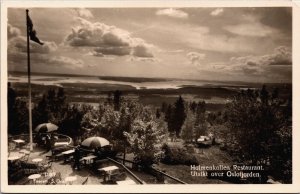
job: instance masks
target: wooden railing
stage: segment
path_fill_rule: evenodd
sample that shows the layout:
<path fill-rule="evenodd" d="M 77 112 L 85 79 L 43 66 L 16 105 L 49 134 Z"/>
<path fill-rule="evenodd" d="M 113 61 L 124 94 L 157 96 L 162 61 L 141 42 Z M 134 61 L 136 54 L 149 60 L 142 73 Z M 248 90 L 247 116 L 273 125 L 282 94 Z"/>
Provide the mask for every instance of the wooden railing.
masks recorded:
<path fill-rule="evenodd" d="M 137 180 L 135 181 L 138 181 L 139 184 L 144 184 L 146 183 L 139 178 L 132 172 L 124 165 L 121 163 L 111 158 L 107 157 L 107 159 L 114 163 L 115 163 L 121 166 L 133 177 L 135 177 L 133 178 Z"/>
<path fill-rule="evenodd" d="M 171 179 L 181 184 L 188 184 L 186 182 L 182 181 L 177 178 L 170 175 L 166 173 L 156 169 L 152 167 L 150 168 L 155 171 L 156 171 L 156 172 L 161 174 L 162 175 Z"/>
<path fill-rule="evenodd" d="M 183 184 L 189 184 L 181 180 L 166 173 L 152 167 L 149 168 L 154 171 L 155 171 L 155 172 L 160 174 L 165 177 L 169 178 L 178 183 Z M 138 167 L 140 166 L 135 163 L 135 162 L 128 160 L 124 159 L 126 160 L 116 157 L 116 159 L 117 159 L 124 162 L 125 164 L 127 163 L 131 163 L 132 167 L 134 165 Z"/>
<path fill-rule="evenodd" d="M 133 166 L 138 166 L 136 167 L 140 166 L 138 165 L 134 162 L 130 160 L 123 159 L 118 157 L 115 157 L 116 160 L 117 158 L 117 160 L 122 162 L 124 164 L 122 165 L 129 166 L 131 168 L 133 168 Z M 131 164 L 129 165 L 125 164 L 127 163 Z"/>

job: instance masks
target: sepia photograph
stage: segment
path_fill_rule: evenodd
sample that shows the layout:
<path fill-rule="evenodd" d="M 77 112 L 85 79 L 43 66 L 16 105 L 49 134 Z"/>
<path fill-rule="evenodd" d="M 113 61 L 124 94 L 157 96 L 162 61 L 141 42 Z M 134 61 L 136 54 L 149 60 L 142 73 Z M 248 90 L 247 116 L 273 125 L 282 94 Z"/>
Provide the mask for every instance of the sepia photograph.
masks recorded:
<path fill-rule="evenodd" d="M 2 127 L 1 141 L 5 143 L 6 153 L 2 153 L 2 171 L 8 187 L 22 185 L 43 187 L 65 185 L 97 186 L 112 185 L 118 186 L 139 185 L 248 184 L 278 185 L 295 183 L 293 177 L 293 104 L 293 10 L 292 6 L 203 7 L 168 7 L 164 6 L 114 7 L 89 6 L 73 7 L 66 7 L 34 7 L 18 6 L 6 7 L 7 23 L 1 26 L 6 32 L 6 45 L 0 45 L 6 53 L 6 69 L 7 79 L 1 81 L 1 88 L 5 86 L 5 108 L 5 128 Z"/>

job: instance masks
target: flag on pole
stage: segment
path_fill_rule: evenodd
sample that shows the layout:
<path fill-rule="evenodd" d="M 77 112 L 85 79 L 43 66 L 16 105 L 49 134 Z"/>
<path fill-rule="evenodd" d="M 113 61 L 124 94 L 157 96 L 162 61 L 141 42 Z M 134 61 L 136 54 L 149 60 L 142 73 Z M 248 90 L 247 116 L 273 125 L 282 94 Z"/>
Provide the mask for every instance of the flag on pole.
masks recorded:
<path fill-rule="evenodd" d="M 33 24 L 31 18 L 30 19 L 29 15 L 27 15 L 27 21 L 28 31 L 30 39 L 31 40 L 41 45 L 45 44 L 41 42 L 36 35 L 36 32 L 33 28 Z"/>
<path fill-rule="evenodd" d="M 45 44 L 43 43 L 38 39 L 36 35 L 36 31 L 33 29 L 33 25 L 32 21 L 29 16 L 29 11 L 30 10 L 26 9 L 26 13 L 27 39 L 27 57 L 28 75 L 28 101 L 29 107 L 28 105 L 29 117 L 29 125 L 30 143 L 30 151 L 34 150 L 33 149 L 33 144 L 32 125 L 32 115 L 31 94 L 31 79 L 30 58 L 30 40 L 31 40 L 41 45 Z"/>

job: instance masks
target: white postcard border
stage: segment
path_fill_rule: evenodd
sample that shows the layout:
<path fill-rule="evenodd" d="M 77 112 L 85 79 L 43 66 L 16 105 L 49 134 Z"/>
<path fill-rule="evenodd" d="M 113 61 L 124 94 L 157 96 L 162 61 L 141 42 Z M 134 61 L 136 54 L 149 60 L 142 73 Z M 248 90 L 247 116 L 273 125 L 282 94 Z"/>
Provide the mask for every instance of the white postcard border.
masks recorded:
<path fill-rule="evenodd" d="M 299 186 L 300 184 L 300 165 L 299 154 L 300 143 L 297 139 L 300 135 L 300 122 L 299 118 L 300 112 L 300 94 L 299 90 L 300 60 L 300 30 L 299 26 L 300 20 L 300 9 L 299 4 L 291 1 L 253 1 L 229 1 L 225 0 L 221 1 L 165 1 L 161 0 L 151 1 L 64 1 L 46 1 L 18 0 L 16 1 L 2 1 L 1 4 L 1 192 L 38 193 L 58 192 L 71 193 L 82 192 L 97 193 L 102 192 L 106 193 L 115 192 L 129 193 L 136 192 L 151 192 L 155 193 L 170 192 L 178 193 L 195 192 L 204 192 L 208 193 L 213 192 L 231 192 L 235 193 L 240 192 L 269 192 L 279 193 L 286 192 L 300 192 Z M 277 185 L 272 184 L 268 185 L 228 184 L 202 184 L 180 185 L 154 185 L 122 186 L 112 185 L 114 186 L 92 185 L 53 185 L 49 186 L 41 185 L 24 185 L 20 186 L 14 185 L 8 185 L 7 180 L 7 162 L 6 158 L 7 154 L 7 106 L 6 108 L 7 97 L 6 93 L 7 89 L 7 15 L 7 8 L 10 7 L 89 7 L 249 7 L 247 6 L 256 7 L 283 7 L 281 6 L 293 7 L 293 98 L 293 183 Z"/>

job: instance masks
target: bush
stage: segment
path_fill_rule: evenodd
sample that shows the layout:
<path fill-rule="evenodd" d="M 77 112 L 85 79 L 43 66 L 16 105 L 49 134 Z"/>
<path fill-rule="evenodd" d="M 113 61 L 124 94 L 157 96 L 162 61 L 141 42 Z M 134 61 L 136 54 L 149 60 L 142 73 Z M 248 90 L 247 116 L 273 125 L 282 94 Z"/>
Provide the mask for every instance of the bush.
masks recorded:
<path fill-rule="evenodd" d="M 164 156 L 162 160 L 163 163 L 177 165 L 175 164 L 193 165 L 198 165 L 199 163 L 197 159 L 193 154 L 189 153 L 188 153 L 187 149 L 177 146 L 171 146 L 167 144 L 164 144 L 162 148 L 162 149 L 164 152 Z"/>

